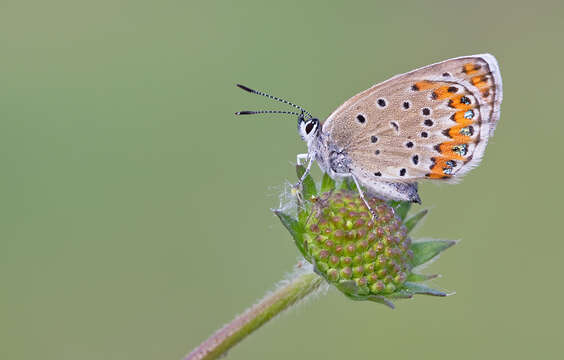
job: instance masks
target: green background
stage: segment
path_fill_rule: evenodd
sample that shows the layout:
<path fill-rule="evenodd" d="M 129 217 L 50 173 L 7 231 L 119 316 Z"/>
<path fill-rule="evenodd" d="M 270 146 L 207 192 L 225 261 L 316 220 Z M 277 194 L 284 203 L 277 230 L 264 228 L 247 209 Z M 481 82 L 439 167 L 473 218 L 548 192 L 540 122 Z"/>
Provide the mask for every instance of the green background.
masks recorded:
<path fill-rule="evenodd" d="M 295 181 L 293 161 L 306 148 L 297 135 L 295 118 L 279 116 L 234 117 L 233 112 L 245 109 L 279 109 L 283 106 L 234 88 L 238 81 L 295 101 L 323 119 L 348 97 L 395 74 L 451 57 L 491 51 L 498 59 L 504 81 L 504 101 L 499 125 L 482 164 L 457 185 L 421 184 L 423 204 L 432 211 L 415 236 L 462 240 L 429 269 L 445 275 L 431 284 L 458 293 L 448 298 L 418 298 L 398 303 L 396 311 L 373 303 L 351 302 L 335 290 L 284 315 L 233 349 L 229 359 L 396 359 L 557 358 L 561 350 L 563 317 L 561 207 L 564 75 L 564 3 L 560 1 L 318 1 L 0 1 L 0 357 L 4 359 L 178 359 L 269 290 L 292 269 L 299 255 L 288 234 L 268 209 L 276 207 L 284 181 Z"/>

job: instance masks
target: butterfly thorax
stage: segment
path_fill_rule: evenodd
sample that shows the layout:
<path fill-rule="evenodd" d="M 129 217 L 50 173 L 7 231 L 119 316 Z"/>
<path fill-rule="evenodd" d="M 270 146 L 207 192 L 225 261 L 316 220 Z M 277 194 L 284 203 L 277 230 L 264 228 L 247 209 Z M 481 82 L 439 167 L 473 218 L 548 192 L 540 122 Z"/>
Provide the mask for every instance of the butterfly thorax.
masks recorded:
<path fill-rule="evenodd" d="M 351 161 L 346 152 L 343 148 L 341 148 L 331 141 L 329 135 L 320 128 L 315 137 L 308 142 L 308 153 L 315 158 L 321 169 L 332 177 L 346 176 L 351 173 Z"/>

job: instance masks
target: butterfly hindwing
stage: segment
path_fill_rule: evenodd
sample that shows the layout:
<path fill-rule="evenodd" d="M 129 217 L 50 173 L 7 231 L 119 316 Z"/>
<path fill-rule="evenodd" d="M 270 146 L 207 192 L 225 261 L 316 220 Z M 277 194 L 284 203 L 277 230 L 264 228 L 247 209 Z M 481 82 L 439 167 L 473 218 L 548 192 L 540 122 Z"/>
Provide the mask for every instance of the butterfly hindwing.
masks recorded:
<path fill-rule="evenodd" d="M 365 186 L 378 182 L 414 182 L 421 179 L 450 179 L 455 180 L 478 164 L 482 157 L 488 140 L 493 133 L 499 117 L 499 110 L 502 98 L 502 84 L 497 63 L 493 55 L 483 54 L 452 59 L 425 67 L 397 76 L 374 86 L 350 99 L 333 112 L 324 124 L 323 129 L 338 148 L 343 149 L 351 160 L 351 170 Z"/>

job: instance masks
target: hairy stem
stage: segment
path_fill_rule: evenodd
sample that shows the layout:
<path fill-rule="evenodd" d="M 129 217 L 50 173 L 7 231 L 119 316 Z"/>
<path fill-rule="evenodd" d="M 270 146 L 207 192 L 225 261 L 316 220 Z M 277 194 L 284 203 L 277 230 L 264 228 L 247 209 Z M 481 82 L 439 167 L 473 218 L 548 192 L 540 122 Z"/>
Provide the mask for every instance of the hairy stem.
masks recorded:
<path fill-rule="evenodd" d="M 240 341 L 274 317 L 306 297 L 320 287 L 323 282 L 321 277 L 312 272 L 296 273 L 293 278 L 279 287 L 273 292 L 267 295 L 257 303 L 215 333 L 201 344 L 185 357 L 185 360 L 209 360 L 218 358 Z"/>

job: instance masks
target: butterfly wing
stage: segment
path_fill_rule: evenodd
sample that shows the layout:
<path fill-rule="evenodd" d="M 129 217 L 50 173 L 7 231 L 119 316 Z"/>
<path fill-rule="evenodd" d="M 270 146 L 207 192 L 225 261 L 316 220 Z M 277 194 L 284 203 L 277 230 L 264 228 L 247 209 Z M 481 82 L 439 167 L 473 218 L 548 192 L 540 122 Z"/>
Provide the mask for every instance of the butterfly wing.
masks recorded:
<path fill-rule="evenodd" d="M 331 141 L 351 159 L 352 172 L 366 185 L 375 182 L 414 182 L 421 179 L 434 179 L 455 180 L 479 164 L 490 136 L 492 136 L 499 118 L 502 95 L 502 83 L 496 59 L 490 53 L 451 59 L 396 76 L 372 87 L 348 100 L 331 114 L 324 124 L 323 129 Z"/>

